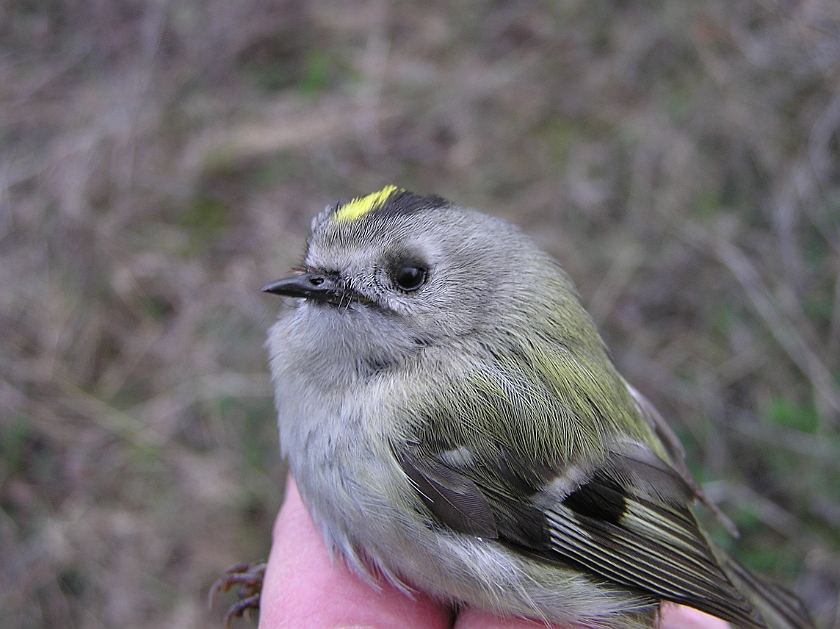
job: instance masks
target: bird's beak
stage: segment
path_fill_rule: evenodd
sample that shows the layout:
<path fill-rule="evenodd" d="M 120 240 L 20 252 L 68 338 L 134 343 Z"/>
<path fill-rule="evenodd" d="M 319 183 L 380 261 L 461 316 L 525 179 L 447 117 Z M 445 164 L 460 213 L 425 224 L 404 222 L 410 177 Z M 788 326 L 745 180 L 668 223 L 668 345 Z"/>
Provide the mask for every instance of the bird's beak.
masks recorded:
<path fill-rule="evenodd" d="M 303 273 L 271 282 L 262 287 L 260 291 L 283 296 L 309 299 L 316 301 L 336 304 L 347 303 L 352 299 L 353 294 L 343 283 L 325 274 L 313 273 Z"/>

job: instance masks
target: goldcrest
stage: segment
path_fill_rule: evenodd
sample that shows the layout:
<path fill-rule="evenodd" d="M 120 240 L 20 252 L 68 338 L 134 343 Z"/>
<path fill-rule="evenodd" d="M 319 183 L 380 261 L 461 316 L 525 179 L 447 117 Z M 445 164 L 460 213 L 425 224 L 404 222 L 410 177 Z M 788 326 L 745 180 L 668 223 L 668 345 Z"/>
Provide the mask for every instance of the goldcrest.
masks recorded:
<path fill-rule="evenodd" d="M 801 602 L 786 590 L 741 567 L 710 541 L 690 509 L 699 500 L 711 506 L 687 470 L 680 444 L 659 414 L 618 372 L 568 276 L 555 261 L 513 225 L 433 196 L 420 196 L 390 185 L 377 193 L 331 206 L 314 219 L 302 268 L 291 276 L 269 284 L 262 290 L 289 298 L 267 340 L 278 414 L 281 445 L 302 496 L 328 547 L 372 585 L 379 574 L 408 593 L 418 590 L 453 604 L 465 604 L 498 614 L 595 628 L 634 629 L 655 626 L 660 602 L 669 601 L 699 609 L 744 628 L 803 629 L 814 626 Z"/>

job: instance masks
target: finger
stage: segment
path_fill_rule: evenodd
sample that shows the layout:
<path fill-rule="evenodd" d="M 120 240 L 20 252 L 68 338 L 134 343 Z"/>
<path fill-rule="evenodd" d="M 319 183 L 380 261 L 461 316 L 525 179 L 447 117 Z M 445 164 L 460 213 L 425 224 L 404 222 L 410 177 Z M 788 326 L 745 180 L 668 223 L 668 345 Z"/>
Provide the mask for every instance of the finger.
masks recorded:
<path fill-rule="evenodd" d="M 730 625 L 727 622 L 692 608 L 667 602 L 664 602 L 661 607 L 659 629 L 730 629 Z"/>
<path fill-rule="evenodd" d="M 340 561 L 333 561 L 303 504 L 295 484 L 290 476 L 285 501 L 275 525 L 273 542 L 261 596 L 259 629 L 278 629 L 282 627 L 316 629 L 332 629 L 361 626 L 383 629 L 443 629 L 452 626 L 449 609 L 419 593 L 411 598 L 387 583 L 382 583 L 379 590 L 360 580 Z"/>

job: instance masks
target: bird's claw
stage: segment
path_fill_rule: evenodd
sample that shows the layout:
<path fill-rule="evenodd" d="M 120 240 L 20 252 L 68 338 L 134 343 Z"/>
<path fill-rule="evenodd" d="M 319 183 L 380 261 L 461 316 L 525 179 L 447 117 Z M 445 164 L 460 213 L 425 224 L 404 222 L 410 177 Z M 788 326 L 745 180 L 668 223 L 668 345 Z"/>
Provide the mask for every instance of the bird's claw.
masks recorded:
<path fill-rule="evenodd" d="M 239 601 L 229 607 L 223 618 L 225 629 L 229 629 L 233 618 L 241 618 L 247 615 L 250 619 L 250 612 L 259 610 L 261 593 L 266 566 L 265 562 L 252 564 L 240 563 L 228 568 L 211 587 L 208 596 L 208 604 L 212 604 L 215 594 L 220 591 L 226 592 L 237 585 Z"/>

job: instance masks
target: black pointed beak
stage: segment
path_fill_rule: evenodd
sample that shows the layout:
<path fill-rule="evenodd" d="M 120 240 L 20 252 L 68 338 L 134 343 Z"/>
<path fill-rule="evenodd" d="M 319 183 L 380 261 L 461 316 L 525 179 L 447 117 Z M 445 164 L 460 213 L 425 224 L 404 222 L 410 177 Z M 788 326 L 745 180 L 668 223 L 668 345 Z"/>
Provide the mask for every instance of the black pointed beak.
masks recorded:
<path fill-rule="evenodd" d="M 349 296 L 347 289 L 335 279 L 323 274 L 313 273 L 305 273 L 285 278 L 269 283 L 262 287 L 260 291 L 282 296 L 310 299 L 315 301 L 328 302 L 337 304 L 347 300 Z"/>

